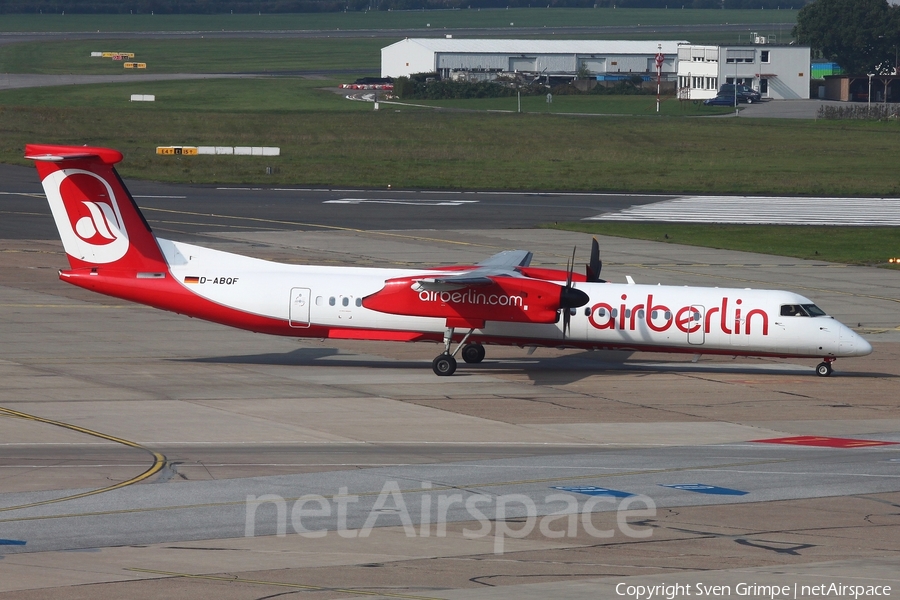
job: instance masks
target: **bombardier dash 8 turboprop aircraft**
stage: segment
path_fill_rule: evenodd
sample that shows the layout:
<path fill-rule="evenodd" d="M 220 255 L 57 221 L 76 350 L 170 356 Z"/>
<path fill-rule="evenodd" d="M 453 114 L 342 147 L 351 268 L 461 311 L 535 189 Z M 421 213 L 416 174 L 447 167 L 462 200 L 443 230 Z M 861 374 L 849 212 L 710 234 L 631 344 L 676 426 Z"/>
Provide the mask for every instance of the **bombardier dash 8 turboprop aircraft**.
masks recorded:
<path fill-rule="evenodd" d="M 468 363 L 479 363 L 485 356 L 484 344 L 636 350 L 693 354 L 822 358 L 816 370 L 820 376 L 830 376 L 835 358 L 869 355 L 872 346 L 850 329 L 824 313 L 809 299 L 787 291 L 613 284 L 599 279 L 601 264 L 595 239 L 586 276 L 567 271 L 530 267 L 531 252 L 506 250 L 472 266 L 439 267 L 420 270 L 286 265 L 156 238 L 114 168 L 124 155 L 113 149 L 74 146 L 26 145 L 26 157 L 35 162 L 71 267 L 59 273 L 61 280 L 100 293 L 250 331 L 286 336 L 384 341 L 443 341 L 444 351 L 432 361 L 435 374 L 445 376 L 455 373 L 457 352 Z"/>

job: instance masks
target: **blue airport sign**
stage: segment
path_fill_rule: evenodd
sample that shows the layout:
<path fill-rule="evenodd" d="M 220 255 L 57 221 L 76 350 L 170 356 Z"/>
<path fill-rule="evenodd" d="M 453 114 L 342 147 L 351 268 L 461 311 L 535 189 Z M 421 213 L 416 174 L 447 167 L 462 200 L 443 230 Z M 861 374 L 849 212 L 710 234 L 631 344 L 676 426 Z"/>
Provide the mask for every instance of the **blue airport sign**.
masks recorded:
<path fill-rule="evenodd" d="M 609 496 L 619 498 L 624 498 L 634 496 L 634 494 L 627 492 L 605 488 L 594 486 L 552 486 L 551 489 L 571 492 L 593 496 Z"/>
<path fill-rule="evenodd" d="M 749 492 L 728 488 L 697 483 L 686 483 L 682 484 L 659 484 L 660 486 L 665 487 L 705 494 L 720 495 L 725 495 L 740 496 L 748 494 Z"/>

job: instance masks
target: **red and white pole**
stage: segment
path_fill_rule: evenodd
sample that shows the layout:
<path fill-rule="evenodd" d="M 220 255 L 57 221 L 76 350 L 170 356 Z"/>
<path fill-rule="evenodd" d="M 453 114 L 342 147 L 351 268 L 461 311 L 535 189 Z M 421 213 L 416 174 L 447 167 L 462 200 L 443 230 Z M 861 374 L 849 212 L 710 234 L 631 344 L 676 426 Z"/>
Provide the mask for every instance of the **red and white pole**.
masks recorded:
<path fill-rule="evenodd" d="M 659 113 L 660 103 L 661 74 L 661 68 L 663 64 L 665 58 L 661 51 L 661 44 L 658 44 L 658 52 L 656 56 L 657 78 L 657 93 L 656 108 L 656 112 Z"/>

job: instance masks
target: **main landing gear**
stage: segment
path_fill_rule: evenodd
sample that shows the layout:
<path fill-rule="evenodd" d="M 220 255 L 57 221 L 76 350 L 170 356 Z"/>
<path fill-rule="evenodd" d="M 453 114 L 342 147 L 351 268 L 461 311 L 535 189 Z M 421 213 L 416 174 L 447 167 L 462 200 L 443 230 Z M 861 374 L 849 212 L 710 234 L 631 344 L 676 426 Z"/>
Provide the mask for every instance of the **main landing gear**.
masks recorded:
<path fill-rule="evenodd" d="M 818 364 L 816 368 L 816 372 L 818 376 L 826 377 L 831 375 L 833 371 L 832 363 L 835 361 L 835 357 L 826 357 L 823 362 Z"/>
<path fill-rule="evenodd" d="M 436 375 L 441 376 L 449 376 L 453 374 L 457 367 L 457 363 L 455 355 L 462 350 L 461 354 L 463 359 L 466 363 L 479 363 L 485 358 L 485 349 L 483 345 L 479 343 L 475 343 L 467 344 L 467 340 L 475 329 L 470 329 L 466 334 L 453 352 L 450 351 L 454 329 L 451 327 L 446 330 L 444 337 L 444 352 L 433 360 L 433 370 Z"/>
<path fill-rule="evenodd" d="M 462 349 L 461 356 L 466 363 L 475 364 L 482 362 L 485 357 L 486 352 L 484 346 L 479 343 L 473 343 L 471 344 L 466 344 Z"/>

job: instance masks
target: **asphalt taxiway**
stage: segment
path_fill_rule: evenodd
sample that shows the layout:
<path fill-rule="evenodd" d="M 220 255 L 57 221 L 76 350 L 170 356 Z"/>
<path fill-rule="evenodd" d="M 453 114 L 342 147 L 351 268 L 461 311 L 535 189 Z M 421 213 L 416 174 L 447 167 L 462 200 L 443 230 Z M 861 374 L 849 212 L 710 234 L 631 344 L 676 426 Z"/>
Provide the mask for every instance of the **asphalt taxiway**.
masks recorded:
<path fill-rule="evenodd" d="M 57 281 L 55 270 L 66 265 L 47 210 L 22 171 L 22 181 L 3 180 L 0 286 L 0 598 L 104 598 L 160 596 L 258 598 L 288 593 L 296 597 L 535 598 L 616 597 L 616 586 L 680 582 L 790 584 L 849 582 L 900 587 L 900 400 L 896 391 L 900 370 L 900 275 L 895 271 L 602 237 L 604 276 L 611 280 L 793 289 L 810 297 L 831 314 L 861 331 L 876 348 L 872 356 L 838 361 L 832 378 L 815 377 L 812 361 L 691 357 L 490 347 L 485 362 L 439 379 L 429 369 L 436 346 L 271 338 L 238 331 L 90 294 Z M 275 202 L 276 192 L 140 185 L 131 187 L 159 234 L 271 259 L 310 263 L 378 265 L 470 263 L 504 248 L 526 248 L 535 252 L 535 264 L 563 266 L 575 245 L 587 253 L 589 235 L 522 228 L 529 219 L 570 220 L 621 208 L 589 196 L 491 195 L 474 218 L 464 204 L 384 204 L 385 192 L 356 191 L 357 205 L 326 201 L 351 197 L 344 191 L 296 194 Z M 563 502 L 552 494 L 574 499 L 574 520 L 545 521 Z M 656 512 L 623 514 L 622 501 L 652 500 Z"/>
<path fill-rule="evenodd" d="M 666 25 L 535 27 L 466 28 L 462 29 L 432 27 L 397 29 L 262 30 L 196 31 L 144 31 L 26 32 L 0 32 L 0 45 L 34 42 L 45 42 L 79 40 L 89 40 L 104 41 L 120 39 L 130 39 L 184 40 L 208 38 L 219 39 L 269 39 L 378 38 L 399 39 L 413 37 L 429 37 L 451 35 L 470 37 L 522 36 L 528 38 L 547 36 L 600 36 L 615 34 L 665 34 L 675 36 L 704 31 L 720 33 L 727 31 L 738 33 L 767 30 L 773 27 L 788 25 L 768 22 L 763 24 L 731 24 L 727 23 L 682 25 Z"/>
<path fill-rule="evenodd" d="M 316 230 L 321 231 L 350 230 L 527 228 L 550 221 L 577 220 L 597 214 L 674 198 L 670 195 L 612 193 L 471 191 L 467 192 L 416 190 L 362 190 L 347 188 L 322 188 L 246 186 L 179 185 L 128 180 L 127 185 L 158 234 L 181 240 L 200 240 L 195 235 L 226 231 Z M 58 235 L 45 202 L 35 202 L 35 198 L 43 199 L 43 191 L 32 168 L 0 165 L 2 210 L 12 218 L 0 220 L 0 239 L 57 239 Z"/>

